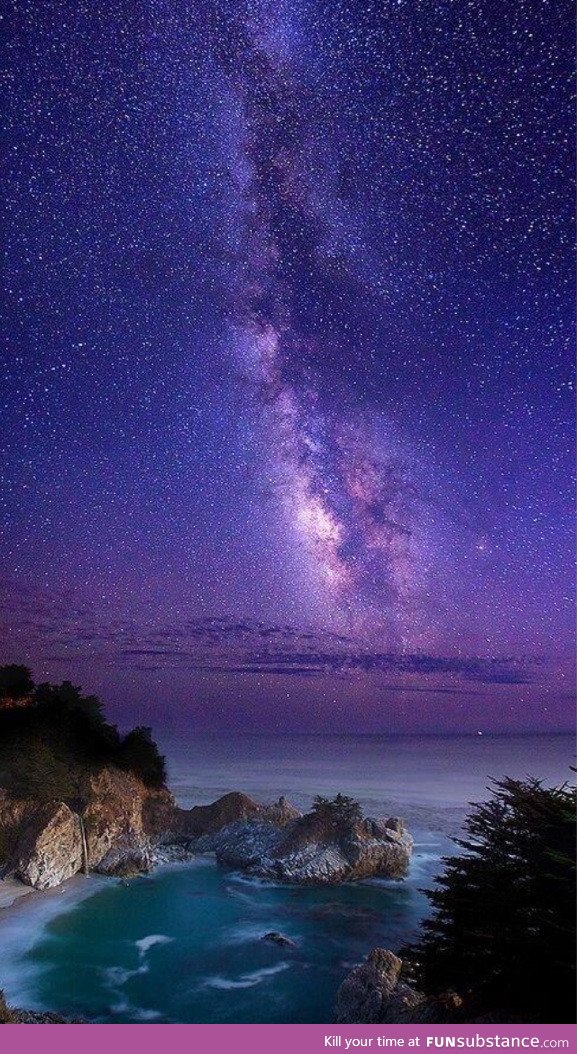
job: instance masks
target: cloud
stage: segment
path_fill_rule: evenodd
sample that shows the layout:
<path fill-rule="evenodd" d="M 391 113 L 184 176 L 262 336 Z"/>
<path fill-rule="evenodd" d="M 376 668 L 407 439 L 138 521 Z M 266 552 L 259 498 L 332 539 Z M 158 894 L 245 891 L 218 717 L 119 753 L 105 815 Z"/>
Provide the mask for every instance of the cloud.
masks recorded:
<path fill-rule="evenodd" d="M 218 677 L 243 675 L 257 678 L 326 679 L 370 678 L 385 691 L 476 694 L 472 686 L 516 686 L 549 683 L 557 664 L 540 656 L 462 656 L 375 649 L 367 642 L 352 636 L 301 627 L 218 614 L 189 617 L 172 624 L 142 625 L 110 615 L 98 618 L 93 609 L 72 603 L 68 595 L 50 596 L 4 581 L 0 586 L 5 625 L 4 661 L 34 661 L 68 664 L 72 670 L 75 664 L 105 665 L 110 668 L 156 671 L 171 670 L 211 673 Z"/>

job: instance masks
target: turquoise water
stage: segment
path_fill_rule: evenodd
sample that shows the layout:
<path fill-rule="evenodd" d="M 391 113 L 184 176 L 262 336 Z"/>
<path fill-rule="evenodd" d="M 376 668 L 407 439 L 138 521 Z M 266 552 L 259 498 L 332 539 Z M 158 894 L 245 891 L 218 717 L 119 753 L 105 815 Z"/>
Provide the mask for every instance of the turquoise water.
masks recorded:
<path fill-rule="evenodd" d="M 66 913 L 52 919 L 29 956 L 40 970 L 34 986 L 36 1005 L 59 1008 L 63 1013 L 101 1021 L 250 1022 L 329 1022 L 337 988 L 347 972 L 375 942 L 397 946 L 407 935 L 409 921 L 414 929 L 424 908 L 422 893 L 400 883 L 373 883 L 322 890 L 294 889 L 248 881 L 220 870 L 209 860 L 186 867 L 170 867 L 125 885 L 115 880 Z M 287 949 L 261 940 L 264 933 L 276 929 L 296 941 L 296 947 Z"/>
<path fill-rule="evenodd" d="M 168 756 L 170 779 L 183 805 L 209 800 L 236 786 L 266 801 L 284 792 L 304 807 L 316 791 L 353 793 L 372 814 L 403 813 L 417 841 L 410 873 L 405 882 L 374 881 L 326 889 L 301 889 L 253 880 L 218 868 L 212 857 L 202 857 L 187 865 L 171 865 L 128 882 L 101 878 L 76 878 L 65 890 L 19 903 L 0 924 L 0 983 L 16 1004 L 51 1009 L 89 1020 L 123 1022 L 330 1022 L 337 987 L 351 967 L 377 943 L 396 949 L 416 933 L 428 903 L 421 889 L 430 885 L 466 812 L 468 801 L 486 796 L 487 776 L 540 774 L 553 783 L 566 777 L 574 747 L 568 737 L 519 737 L 480 742 L 473 737 L 422 740 L 351 737 L 290 737 L 269 741 L 250 738 L 200 740 L 165 736 L 162 745 Z M 264 942 L 262 936 L 275 929 L 296 942 L 291 949 Z"/>

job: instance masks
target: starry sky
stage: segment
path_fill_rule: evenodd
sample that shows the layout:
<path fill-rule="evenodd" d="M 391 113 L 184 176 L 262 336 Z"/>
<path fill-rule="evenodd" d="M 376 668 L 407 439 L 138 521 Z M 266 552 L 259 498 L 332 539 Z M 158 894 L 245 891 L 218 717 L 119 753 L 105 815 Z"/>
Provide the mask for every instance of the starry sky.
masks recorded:
<path fill-rule="evenodd" d="M 6 99 L 2 356 L 2 661 L 27 661 L 38 680 L 69 678 L 101 694 L 112 717 L 180 728 L 286 731 L 442 732 L 568 729 L 573 722 L 573 437 L 572 4 L 563 0 L 202 0 L 118 0 L 13 0 L 6 5 L 3 76 Z"/>

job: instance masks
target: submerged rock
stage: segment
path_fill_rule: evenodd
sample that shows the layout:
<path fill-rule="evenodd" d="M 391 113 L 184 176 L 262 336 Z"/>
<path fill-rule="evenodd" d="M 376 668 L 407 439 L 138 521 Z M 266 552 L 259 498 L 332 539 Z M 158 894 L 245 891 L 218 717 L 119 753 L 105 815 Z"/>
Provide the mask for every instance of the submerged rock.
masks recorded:
<path fill-rule="evenodd" d="M 284 935 L 276 931 L 272 931 L 263 935 L 262 940 L 265 941 L 276 944 L 283 947 L 296 947 L 296 942 Z"/>

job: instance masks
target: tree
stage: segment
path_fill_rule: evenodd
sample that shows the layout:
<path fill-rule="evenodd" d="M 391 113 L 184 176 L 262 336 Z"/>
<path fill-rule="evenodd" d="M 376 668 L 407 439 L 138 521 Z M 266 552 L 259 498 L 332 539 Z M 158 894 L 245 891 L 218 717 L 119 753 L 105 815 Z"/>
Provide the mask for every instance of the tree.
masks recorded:
<path fill-rule="evenodd" d="M 96 695 L 83 696 L 81 687 L 73 685 L 71 681 L 64 681 L 59 685 L 54 685 L 47 683 L 42 683 L 36 688 L 34 696 L 35 702 L 45 708 L 82 714 L 95 726 L 99 726 L 105 723 L 102 704 Z"/>
<path fill-rule="evenodd" d="M 313 799 L 312 814 L 324 824 L 337 828 L 354 825 L 362 820 L 362 811 L 359 803 L 350 797 L 339 793 L 331 799 L 318 795 Z"/>
<path fill-rule="evenodd" d="M 163 786 L 165 779 L 165 763 L 152 739 L 151 730 L 143 727 L 134 729 L 122 740 L 115 726 L 106 721 L 100 700 L 94 695 L 83 695 L 81 688 L 66 680 L 59 685 L 43 683 L 34 688 L 26 667 L 0 667 L 0 685 L 27 687 L 33 693 L 29 706 L 0 706 L 0 785 L 10 788 L 12 793 L 44 799 L 54 797 L 65 799 L 75 795 L 79 768 L 111 764 L 132 772 L 150 786 Z"/>
<path fill-rule="evenodd" d="M 436 881 L 437 888 L 426 892 L 435 910 L 432 918 L 424 921 L 421 939 L 404 953 L 419 984 L 432 995 L 452 987 L 467 1001 L 490 1010 L 498 1007 L 525 1020 L 561 1023 L 575 1021 L 575 789 L 565 785 L 550 790 L 534 779 L 523 781 L 505 779 L 496 783 L 492 799 L 474 807 L 464 826 L 468 837 L 455 840 L 465 854 L 445 859 L 445 871 Z"/>
<path fill-rule="evenodd" d="M 0 666 L 0 699 L 10 698 L 13 699 L 20 699 L 30 695 L 34 687 L 30 670 L 24 665 L 9 664 L 9 665 Z"/>
<path fill-rule="evenodd" d="M 152 733 L 150 727 L 138 726 L 127 734 L 121 744 L 117 758 L 117 764 L 122 768 L 129 770 L 143 781 L 146 785 L 159 787 L 164 785 L 166 777 L 165 762 L 152 738 Z"/>

